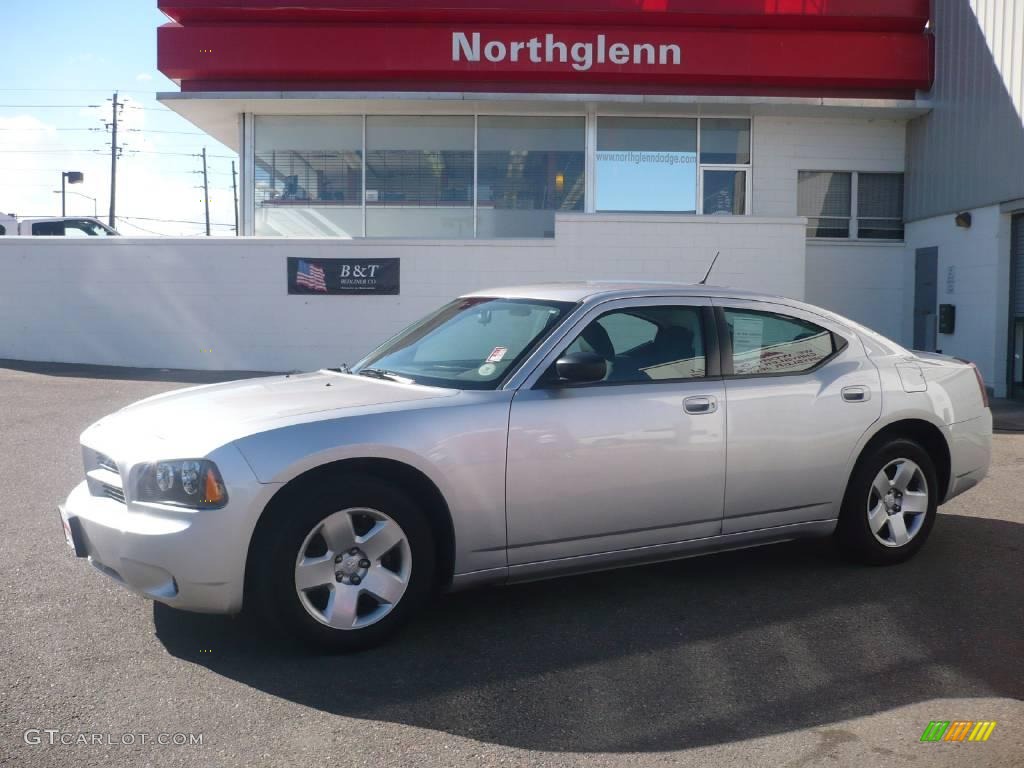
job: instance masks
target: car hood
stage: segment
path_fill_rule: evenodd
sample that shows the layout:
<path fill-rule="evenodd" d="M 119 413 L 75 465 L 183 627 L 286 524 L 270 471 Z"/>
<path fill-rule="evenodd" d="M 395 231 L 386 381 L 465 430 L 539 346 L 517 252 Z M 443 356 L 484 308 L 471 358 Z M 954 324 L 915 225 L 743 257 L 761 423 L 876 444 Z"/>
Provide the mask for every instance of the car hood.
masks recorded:
<path fill-rule="evenodd" d="M 353 375 L 320 371 L 312 373 L 283 375 L 187 388 L 158 395 L 139 401 L 96 422 L 82 434 L 82 443 L 101 450 L 112 441 L 130 440 L 136 449 L 148 444 L 163 455 L 173 444 L 195 456 L 236 439 L 268 429 L 359 412 L 402 409 L 427 401 L 458 394 L 457 390 L 398 383 Z"/>

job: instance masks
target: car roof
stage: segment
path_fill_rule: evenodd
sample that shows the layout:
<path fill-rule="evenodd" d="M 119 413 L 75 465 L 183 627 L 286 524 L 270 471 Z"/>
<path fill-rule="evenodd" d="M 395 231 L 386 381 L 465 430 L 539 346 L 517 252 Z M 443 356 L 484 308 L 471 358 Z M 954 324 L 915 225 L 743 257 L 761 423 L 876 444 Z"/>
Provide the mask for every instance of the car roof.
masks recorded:
<path fill-rule="evenodd" d="M 671 282 L 645 281 L 577 281 L 575 282 L 549 283 L 501 287 L 477 291 L 463 295 L 467 297 L 489 297 L 535 299 L 578 303 L 583 301 L 638 297 L 660 296 L 715 297 L 792 302 L 790 299 L 725 287 Z"/>

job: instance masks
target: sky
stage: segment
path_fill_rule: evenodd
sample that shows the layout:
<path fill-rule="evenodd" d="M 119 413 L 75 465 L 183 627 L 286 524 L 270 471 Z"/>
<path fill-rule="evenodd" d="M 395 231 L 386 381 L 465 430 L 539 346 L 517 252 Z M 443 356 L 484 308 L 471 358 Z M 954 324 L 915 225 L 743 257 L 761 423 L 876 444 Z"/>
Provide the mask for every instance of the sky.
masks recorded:
<path fill-rule="evenodd" d="M 110 179 L 110 136 L 105 126 L 111 119 L 111 96 L 116 89 L 125 103 L 120 119 L 119 142 L 124 148 L 117 177 L 117 229 L 126 236 L 205 234 L 200 151 L 207 147 L 213 235 L 233 236 L 234 216 L 231 165 L 238 155 L 156 101 L 156 92 L 178 91 L 177 86 L 156 70 L 156 28 L 167 21 L 152 0 L 0 0 L 0 125 L 0 211 L 23 217 L 61 215 L 60 181 L 62 171 L 82 171 L 85 183 L 68 187 L 67 215 L 92 216 L 95 203 L 81 194 L 95 199 L 100 221 L 108 222 Z"/>

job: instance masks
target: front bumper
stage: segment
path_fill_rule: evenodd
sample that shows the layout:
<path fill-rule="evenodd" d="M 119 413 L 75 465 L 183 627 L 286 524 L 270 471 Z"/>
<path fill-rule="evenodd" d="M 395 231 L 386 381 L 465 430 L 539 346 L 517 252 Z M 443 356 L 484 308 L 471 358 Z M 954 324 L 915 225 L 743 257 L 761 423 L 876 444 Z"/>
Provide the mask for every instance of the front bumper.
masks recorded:
<path fill-rule="evenodd" d="M 218 466 L 229 489 L 229 503 L 222 509 L 196 511 L 133 501 L 129 496 L 126 502 L 95 493 L 88 479 L 74 488 L 60 512 L 75 533 L 76 554 L 85 558 L 99 571 L 138 594 L 184 610 L 213 613 L 236 613 L 241 610 L 244 587 L 245 563 L 252 532 L 265 503 L 277 486 L 260 485 L 233 446 L 219 456 Z"/>

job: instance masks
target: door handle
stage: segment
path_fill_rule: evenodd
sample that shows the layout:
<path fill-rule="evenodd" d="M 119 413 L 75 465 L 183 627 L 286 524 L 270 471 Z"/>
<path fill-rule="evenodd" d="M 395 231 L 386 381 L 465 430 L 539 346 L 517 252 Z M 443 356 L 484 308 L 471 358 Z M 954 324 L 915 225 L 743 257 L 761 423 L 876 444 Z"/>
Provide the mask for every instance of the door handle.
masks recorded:
<path fill-rule="evenodd" d="M 717 399 L 713 396 L 695 396 L 684 399 L 684 408 L 687 413 L 696 415 L 709 414 L 714 413 L 717 409 Z"/>
<path fill-rule="evenodd" d="M 845 386 L 841 391 L 843 400 L 847 402 L 866 402 L 870 400 L 871 396 L 870 390 L 865 386 Z"/>

